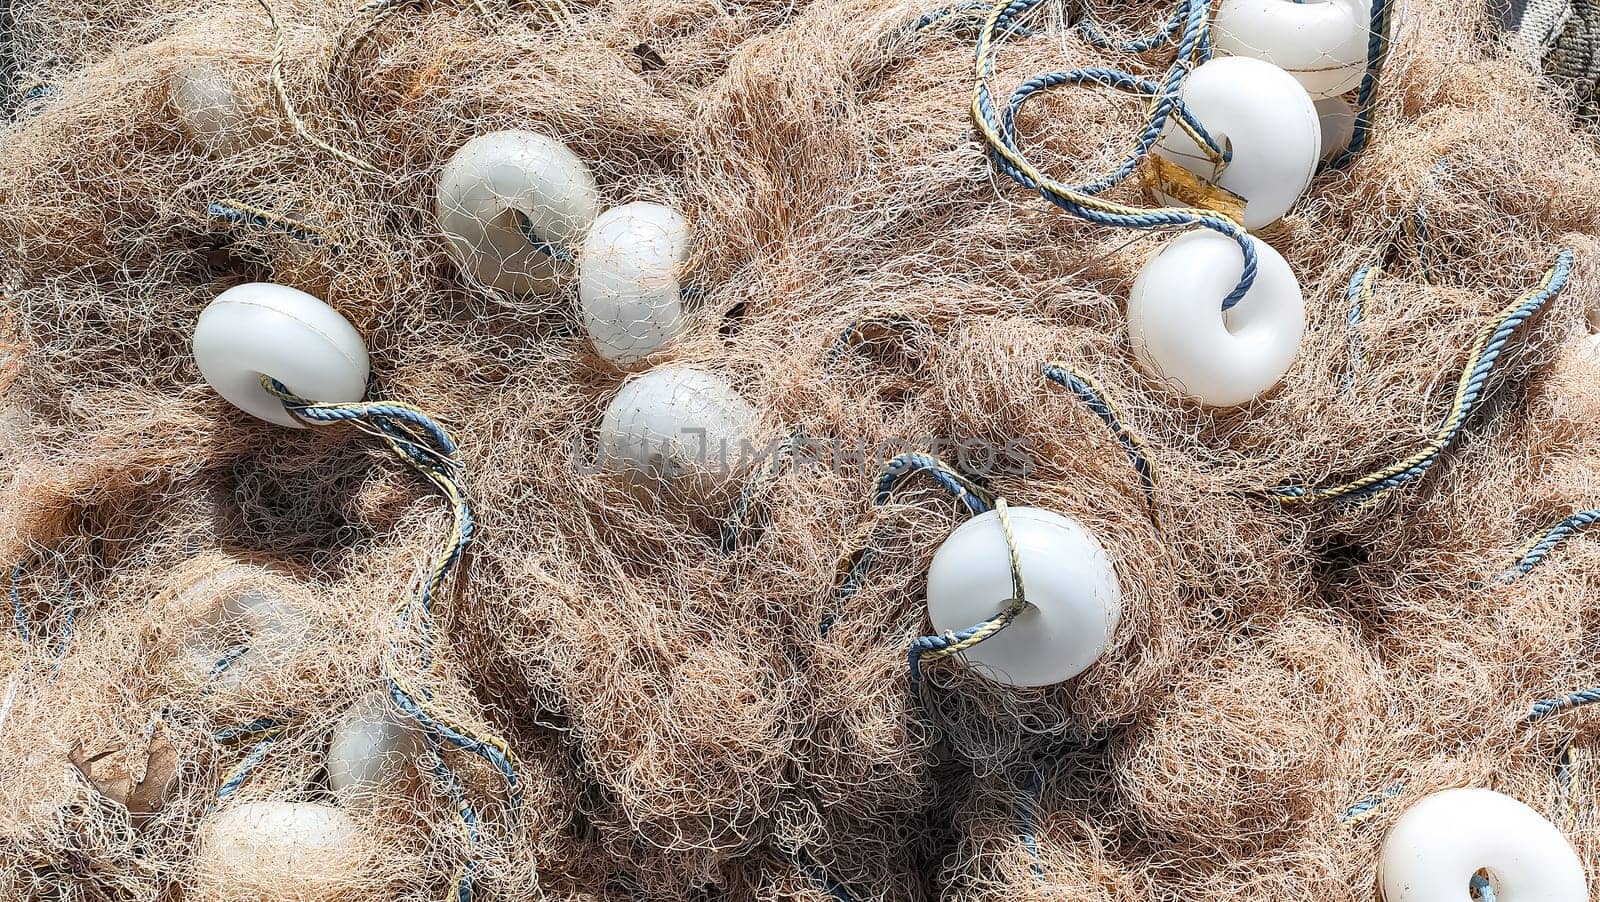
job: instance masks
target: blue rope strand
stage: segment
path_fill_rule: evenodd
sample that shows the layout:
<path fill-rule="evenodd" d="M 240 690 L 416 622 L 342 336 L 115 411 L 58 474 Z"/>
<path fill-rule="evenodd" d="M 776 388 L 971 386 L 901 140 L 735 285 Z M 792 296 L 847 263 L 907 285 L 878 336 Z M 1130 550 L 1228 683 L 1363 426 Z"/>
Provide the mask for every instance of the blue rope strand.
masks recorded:
<path fill-rule="evenodd" d="M 1584 510 L 1569 516 L 1548 529 L 1532 543 L 1521 557 L 1502 577 L 1503 582 L 1511 582 L 1538 566 L 1557 545 L 1574 534 L 1600 521 L 1600 510 Z"/>

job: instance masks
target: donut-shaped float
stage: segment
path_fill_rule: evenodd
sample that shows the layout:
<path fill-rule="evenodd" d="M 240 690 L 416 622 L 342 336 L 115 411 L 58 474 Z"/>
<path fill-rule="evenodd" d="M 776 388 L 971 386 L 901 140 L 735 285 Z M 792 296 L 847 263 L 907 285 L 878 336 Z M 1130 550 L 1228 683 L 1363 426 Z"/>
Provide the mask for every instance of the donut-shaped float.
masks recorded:
<path fill-rule="evenodd" d="M 1128 304 L 1129 341 L 1142 367 L 1204 404 L 1217 407 L 1241 406 L 1279 383 L 1297 354 L 1306 324 L 1303 294 L 1286 261 L 1266 243 L 1250 236 L 1258 256 L 1258 274 L 1250 290 L 1230 310 L 1222 311 L 1222 300 L 1237 284 L 1244 265 L 1240 247 L 1233 238 L 1202 228 L 1178 237 L 1146 264 L 1135 280 Z"/>
<path fill-rule="evenodd" d="M 1245 199 L 1244 226 L 1255 230 L 1283 217 L 1307 188 L 1319 162 L 1322 142 L 1318 115 L 1312 100 L 1292 76 L 1268 62 L 1244 57 L 1216 58 L 1197 67 L 1182 83 L 1182 101 L 1215 141 L 1232 151 L 1231 161 L 1218 177 L 1214 163 L 1172 117 L 1155 146 L 1155 152 L 1201 178 Z"/>
<path fill-rule="evenodd" d="M 264 374 L 278 380 L 294 394 L 312 401 L 337 403 L 358 401 L 364 396 L 370 365 L 364 342 L 353 326 L 332 308 L 311 295 L 285 286 L 267 283 L 250 283 L 225 290 L 202 312 L 193 335 L 193 356 L 206 381 L 230 403 L 253 416 L 284 426 L 303 428 L 284 408 L 282 401 L 262 388 L 260 380 Z"/>
<path fill-rule="evenodd" d="M 994 682 L 1021 687 L 1047 686 L 1067 680 L 1087 670 L 1105 651 L 1120 620 L 1122 606 L 1119 583 L 1105 551 L 1097 539 L 1076 521 L 1049 510 L 1022 507 L 1008 509 L 1028 607 L 1000 632 L 962 653 L 977 673 Z M 927 600 L 930 619 L 937 632 L 960 631 L 995 616 L 1012 600 L 1013 589 L 1008 546 L 997 511 L 988 511 L 965 522 L 940 545 L 929 569 Z"/>
<path fill-rule="evenodd" d="M 1560 831 L 1539 813 L 1521 802 L 1491 790 L 1470 788 L 1447 790 L 1426 797 L 1407 810 L 1391 829 L 1380 852 L 1379 877 L 1384 902 L 1457 902 L 1466 898 L 1473 875 L 1483 872 L 1495 890 L 1498 902 L 1587 902 L 1590 898 L 1581 861 Z"/>
<path fill-rule="evenodd" d="M 1371 20 L 1370 3 L 1357 0 L 1224 0 L 1213 21 L 1213 46 L 1222 55 L 1259 59 L 1277 66 L 1295 78 L 1312 98 L 1321 99 L 1340 95 L 1358 87 L 1367 69 Z"/>
<path fill-rule="evenodd" d="M 598 433 L 603 462 L 613 469 L 637 473 L 656 479 L 683 475 L 699 480 L 730 475 L 748 454 L 756 412 L 724 378 L 686 366 L 654 369 L 628 380 L 607 407 Z"/>
<path fill-rule="evenodd" d="M 597 190 L 589 168 L 561 142 L 541 134 L 525 131 L 501 131 L 475 137 L 464 144 L 445 164 L 439 177 L 436 202 L 436 219 L 460 265 L 479 281 L 491 287 L 519 295 L 552 291 L 558 278 L 569 269 L 576 246 L 599 213 Z"/>
<path fill-rule="evenodd" d="M 627 365 L 643 359 L 674 337 L 682 329 L 681 270 L 688 256 L 689 232 L 687 219 L 673 208 L 639 201 L 608 210 L 597 218 L 585 237 L 580 254 L 578 292 L 584 323 L 592 344 L 601 356 L 618 365 Z"/>
<path fill-rule="evenodd" d="M 266 130 L 259 103 L 249 98 L 240 83 L 218 62 L 200 61 L 177 66 L 169 73 L 167 81 L 168 101 L 185 133 L 195 142 L 210 151 L 225 152 L 236 150 L 265 136 Z"/>

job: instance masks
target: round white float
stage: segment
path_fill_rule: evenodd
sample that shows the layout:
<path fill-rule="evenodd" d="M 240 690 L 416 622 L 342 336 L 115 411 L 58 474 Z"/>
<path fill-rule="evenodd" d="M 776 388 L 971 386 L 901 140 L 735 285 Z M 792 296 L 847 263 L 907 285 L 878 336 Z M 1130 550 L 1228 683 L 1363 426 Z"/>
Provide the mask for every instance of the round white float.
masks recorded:
<path fill-rule="evenodd" d="M 608 210 L 597 218 L 585 238 L 580 254 L 578 292 L 586 329 L 598 354 L 617 365 L 627 365 L 644 358 L 675 336 L 682 328 L 680 270 L 688 256 L 689 230 L 686 218 L 673 208 L 639 201 Z"/>
<path fill-rule="evenodd" d="M 1224 0 L 1213 21 L 1213 43 L 1218 54 L 1258 59 L 1275 65 L 1292 75 L 1315 100 L 1336 96 L 1358 88 L 1366 72 L 1371 18 L 1370 3 L 1363 0 Z"/>
<path fill-rule="evenodd" d="M 1212 182 L 1247 200 L 1243 224 L 1249 229 L 1260 228 L 1284 216 L 1308 186 L 1319 161 L 1322 141 L 1318 116 L 1312 100 L 1292 76 L 1272 64 L 1245 57 L 1216 58 L 1197 67 L 1184 81 L 1180 94 L 1191 112 L 1219 144 L 1232 150 L 1231 162 L 1217 179 L 1213 162 L 1179 125 L 1175 114 L 1154 146 L 1156 152 L 1208 182 Z"/>
<path fill-rule="evenodd" d="M 528 131 L 500 131 L 470 139 L 447 161 L 439 177 L 436 205 L 437 221 L 458 260 L 475 278 L 491 287 L 516 294 L 553 291 L 559 271 L 556 258 L 549 250 L 570 254 L 599 213 L 597 189 L 589 168 L 560 141 Z M 530 232 L 542 245 L 530 240 Z"/>
<path fill-rule="evenodd" d="M 1519 801 L 1488 789 L 1450 789 L 1428 796 L 1407 810 L 1390 830 L 1380 853 L 1379 876 L 1384 902 L 1460 902 L 1467 899 L 1472 876 L 1483 870 L 1495 888 L 1498 902 L 1589 902 L 1584 866 L 1560 831 L 1540 814 Z"/>
<path fill-rule="evenodd" d="M 598 434 L 603 462 L 615 469 L 641 473 L 655 479 L 688 473 L 700 477 L 729 475 L 746 454 L 746 445 L 752 441 L 756 412 L 722 377 L 692 368 L 674 367 L 652 370 L 627 380 L 605 411 Z"/>
<path fill-rule="evenodd" d="M 295 428 L 303 428 L 284 408 L 281 401 L 261 387 L 260 376 L 270 375 L 300 397 L 319 402 L 354 402 L 364 397 L 370 362 L 361 336 L 340 314 L 315 297 L 287 286 L 253 282 L 224 291 L 201 313 L 193 338 L 193 356 L 206 381 L 231 404 L 263 420 Z"/>
<path fill-rule="evenodd" d="M 216 62 L 200 61 L 178 66 L 169 73 L 167 83 L 169 103 L 178 116 L 181 125 L 190 138 L 210 150 L 231 150 L 259 137 L 266 127 L 257 104 L 245 98 L 242 87 L 229 71 Z"/>
<path fill-rule="evenodd" d="M 1315 107 L 1318 115 L 1321 134 L 1321 146 L 1320 157 L 1324 160 L 1330 159 L 1348 148 L 1354 135 L 1357 116 L 1355 108 L 1344 97 L 1334 97 L 1316 101 Z"/>
<path fill-rule="evenodd" d="M 279 588 L 264 569 L 245 565 L 234 565 L 217 570 L 184 587 L 181 596 L 216 597 L 182 645 L 179 653 L 185 669 L 199 679 L 209 679 L 220 661 L 231 655 L 238 655 L 218 678 L 231 683 L 241 682 L 237 674 L 257 662 L 268 662 L 286 657 L 299 645 L 310 628 L 305 616 Z"/>
<path fill-rule="evenodd" d="M 327 767 L 330 788 L 345 802 L 358 801 L 385 788 L 403 787 L 415 779 L 416 761 L 423 749 L 422 736 L 413 723 L 394 707 L 386 691 L 379 690 L 358 701 L 342 716 L 331 737 L 328 750 Z"/>
<path fill-rule="evenodd" d="M 251 900 L 255 902 L 332 902 L 351 898 L 370 864 L 371 848 L 360 828 L 341 809 L 317 803 L 268 801 L 234 805 L 209 816 L 201 826 L 195 873 L 204 900 Z"/>
<path fill-rule="evenodd" d="M 1031 605 L 1003 630 L 963 654 L 977 673 L 994 682 L 1023 687 L 1045 686 L 1068 680 L 1089 668 L 1106 649 L 1121 617 L 1121 594 L 1116 575 L 1101 544 L 1075 520 L 1038 508 L 1009 508 L 1009 515 L 1017 547 L 1026 599 Z M 931 621 L 937 632 L 959 631 L 994 617 L 1013 597 L 1008 546 L 996 511 L 989 511 L 965 522 L 938 548 L 929 570 L 927 602 Z"/>
<path fill-rule="evenodd" d="M 1297 353 L 1305 326 L 1304 299 L 1297 281 L 1285 260 L 1266 243 L 1250 236 L 1258 257 L 1258 275 L 1249 292 L 1229 311 L 1221 311 L 1222 299 L 1236 286 L 1243 266 L 1241 248 L 1232 238 L 1203 228 L 1177 237 L 1142 269 L 1134 283 L 1128 305 L 1129 342 L 1142 366 L 1208 406 L 1229 407 L 1244 404 L 1276 385 L 1288 370 Z"/>

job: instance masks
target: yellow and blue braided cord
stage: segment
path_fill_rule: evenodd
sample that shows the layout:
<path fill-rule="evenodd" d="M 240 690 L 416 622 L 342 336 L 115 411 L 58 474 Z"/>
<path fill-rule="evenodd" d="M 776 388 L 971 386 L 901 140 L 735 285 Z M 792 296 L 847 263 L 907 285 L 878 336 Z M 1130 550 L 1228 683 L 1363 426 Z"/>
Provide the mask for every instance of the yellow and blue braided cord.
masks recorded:
<path fill-rule="evenodd" d="M 283 402 L 287 411 L 310 424 L 350 423 L 383 440 L 395 455 L 432 484 L 451 503 L 450 527 L 419 587 L 400 602 L 394 614 L 403 634 L 416 618 L 421 639 L 420 656 L 424 671 L 434 668 L 434 603 L 440 590 L 472 539 L 474 522 L 455 441 L 430 416 L 410 405 L 380 402 L 325 404 L 299 398 L 274 379 L 263 377 L 263 387 Z M 514 808 L 522 802 L 516 757 L 504 738 L 476 732 L 454 722 L 432 704 L 432 691 L 412 681 L 407 669 L 400 664 L 398 648 L 392 643 L 383 655 L 383 668 L 391 700 L 418 724 L 435 750 L 442 746 L 478 755 L 504 779 Z M 479 843 L 478 817 L 463 792 L 452 791 L 452 811 L 471 849 Z M 456 873 L 452 895 L 457 902 L 471 902 L 477 865 L 470 861 Z M 451 774 L 445 788 L 460 787 L 451 769 L 440 759 L 443 770 Z"/>
<path fill-rule="evenodd" d="M 1043 0 L 1000 0 L 992 9 L 977 41 L 971 114 L 997 168 L 1023 186 L 1039 192 L 1047 201 L 1075 216 L 1100 225 L 1141 229 L 1200 225 L 1230 237 L 1240 246 L 1243 264 L 1239 281 L 1222 302 L 1222 310 L 1230 309 L 1246 295 L 1257 274 L 1257 254 L 1243 227 L 1224 213 L 1197 207 L 1140 208 L 1105 200 L 1097 195 L 1130 177 L 1150 153 L 1173 115 L 1220 169 L 1228 163 L 1228 154 L 1183 107 L 1178 93 L 1189 68 L 1210 58 L 1210 4 L 1205 0 L 1182 0 L 1173 18 L 1183 20 L 1181 29 L 1176 29 L 1177 57 L 1159 82 L 1149 82 L 1115 70 L 1097 68 L 1043 74 L 1025 81 L 1011 96 L 1002 113 L 997 107 L 988 82 L 995 72 L 996 50 L 1017 18 L 1037 6 Z M 1145 123 L 1128 154 L 1111 171 L 1090 182 L 1074 186 L 1050 178 L 1029 161 L 1019 145 L 1015 127 L 1016 118 L 1027 100 L 1057 86 L 1094 84 L 1151 95 Z"/>
<path fill-rule="evenodd" d="M 325 232 L 307 222 L 233 199 L 226 199 L 209 204 L 207 211 L 208 215 L 239 225 L 248 225 L 280 232 L 296 240 L 319 246 L 325 242 Z"/>
<path fill-rule="evenodd" d="M 1157 510 L 1156 493 L 1156 479 L 1154 466 L 1142 440 L 1125 425 L 1125 420 L 1102 387 L 1090 377 L 1069 368 L 1060 361 L 1045 364 L 1043 371 L 1046 379 L 1065 388 L 1076 396 L 1098 416 L 1122 446 L 1140 480 L 1151 515 L 1155 516 Z"/>
<path fill-rule="evenodd" d="M 1553 549 L 1567 538 L 1600 521 L 1600 510 L 1592 509 L 1577 512 L 1563 519 L 1534 537 L 1521 551 L 1516 562 L 1501 576 L 1502 582 L 1511 582 L 1529 572 L 1541 563 Z"/>
<path fill-rule="evenodd" d="M 1403 784 L 1394 784 L 1380 793 L 1364 797 L 1346 808 L 1339 818 L 1340 824 L 1348 828 L 1352 828 L 1374 817 L 1383 806 L 1399 795 L 1403 788 Z"/>
<path fill-rule="evenodd" d="M 1372 114 L 1375 106 L 1378 87 L 1384 64 L 1388 56 L 1393 15 L 1394 0 L 1372 0 L 1367 67 L 1355 99 L 1356 120 L 1350 141 L 1346 148 L 1326 165 L 1330 168 L 1341 168 L 1349 164 L 1366 146 L 1372 132 Z"/>
<path fill-rule="evenodd" d="M 1160 27 L 1148 35 L 1121 41 L 1114 41 L 1106 36 L 1087 10 L 1077 24 L 1078 29 L 1086 41 L 1098 49 L 1119 51 L 1136 54 L 1151 51 L 1172 42 L 1186 21 L 1187 6 L 1180 3 Z M 1201 37 L 1203 43 L 1201 54 L 1203 58 L 1209 58 L 1209 33 Z"/>
<path fill-rule="evenodd" d="M 931 10 L 912 22 L 907 30 L 916 33 L 939 30 L 959 33 L 976 30 L 985 24 L 990 4 L 984 0 L 969 0 L 971 1 Z M 1035 30 L 1014 22 L 1009 32 L 1019 37 L 1030 37 L 1036 34 Z"/>
<path fill-rule="evenodd" d="M 54 647 L 48 652 L 58 663 L 65 655 L 74 633 L 77 611 L 74 588 L 71 579 L 62 578 L 63 602 L 60 614 L 60 624 Z M 24 560 L 18 562 L 12 569 L 9 591 L 13 609 L 14 628 L 20 640 L 26 644 L 32 644 L 35 638 L 34 631 L 30 623 L 27 606 L 22 597 L 20 585 L 22 577 L 26 570 L 28 562 Z"/>
<path fill-rule="evenodd" d="M 890 459 L 884 463 L 874 483 L 874 491 L 871 501 L 873 507 L 882 507 L 905 482 L 919 473 L 926 473 L 944 490 L 959 501 L 974 515 L 988 511 L 994 500 L 992 494 L 958 471 L 933 456 L 918 452 L 909 452 Z M 835 610 L 824 618 L 819 627 L 820 634 L 825 635 L 831 630 L 839 612 L 860 589 L 867 574 L 875 562 L 877 552 L 872 543 L 869 528 L 866 539 L 850 556 L 835 594 Z"/>
<path fill-rule="evenodd" d="M 1347 502 L 1372 500 L 1420 477 L 1430 469 L 1456 440 L 1464 424 L 1479 403 L 1496 363 L 1511 338 L 1525 322 L 1541 309 L 1565 287 L 1572 270 L 1574 252 L 1564 248 L 1537 286 L 1500 312 L 1476 337 L 1460 375 L 1449 411 L 1436 433 L 1422 448 L 1394 463 L 1355 479 L 1325 487 L 1283 486 L 1268 490 L 1268 495 L 1284 504 L 1305 504 L 1329 501 Z"/>

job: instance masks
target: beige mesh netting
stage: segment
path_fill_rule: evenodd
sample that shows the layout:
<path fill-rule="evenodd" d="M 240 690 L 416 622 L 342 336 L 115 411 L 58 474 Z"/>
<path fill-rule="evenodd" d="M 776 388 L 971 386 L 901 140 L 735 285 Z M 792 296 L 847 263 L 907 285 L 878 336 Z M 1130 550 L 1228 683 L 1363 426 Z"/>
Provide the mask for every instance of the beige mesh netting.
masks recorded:
<path fill-rule="evenodd" d="M 15 616 L 0 643 L 0 895 L 27 900 L 751 899 L 1372 900 L 1385 832 L 1413 802 L 1447 787 L 1492 787 L 1545 814 L 1597 874 L 1597 719 L 1577 705 L 1529 723 L 1532 703 L 1600 684 L 1593 616 L 1600 550 L 1570 515 L 1598 506 L 1600 360 L 1588 337 L 1600 212 L 1593 141 L 1471 6 L 1410 0 L 1394 26 L 1366 145 L 1347 165 L 1322 167 L 1287 217 L 1256 233 L 1287 260 L 1305 295 L 1306 333 L 1282 384 L 1240 408 L 1206 408 L 1136 362 L 1125 312 L 1135 278 L 1175 231 L 1118 229 L 1067 214 L 1002 174 L 973 124 L 974 50 L 989 8 L 864 1 L 580 0 L 421 2 L 15 0 L 6 37 L 18 76 L 0 150 L 0 262 L 5 300 L 0 551 Z M 910 643 L 928 633 L 928 570 L 942 540 L 994 497 L 1072 517 L 1103 546 L 1121 592 L 1121 621 L 1091 669 L 1059 685 L 1024 689 L 987 679 L 953 654 L 909 674 Z M 347 318 L 370 352 L 369 400 L 410 404 L 451 432 L 458 452 L 390 409 L 293 430 L 243 414 L 206 384 L 190 347 L 199 316 L 224 290 L 261 281 L 306 291 Z M 996 104 L 1033 73 L 1101 66 L 1159 81 L 1173 64 L 1172 41 L 1138 53 L 1086 40 L 1085 16 L 1114 39 L 1149 33 L 1175 13 L 1144 0 L 1085 9 L 1039 4 L 996 40 Z M 1116 165 L 1148 119 L 1149 99 L 1071 88 L 1031 100 L 1016 125 L 1032 161 L 1070 184 Z M 1296 502 L 1278 488 L 1341 486 L 1416 454 L 1428 463 L 1387 491 Z M 966 501 L 914 467 L 875 500 L 883 461 L 928 452 L 978 487 Z M 1102 195 L 1112 203 L 1155 206 L 1148 166 Z M 593 262 L 634 244 L 650 248 L 643 270 L 619 256 L 602 278 Z M 616 294 L 637 280 L 649 303 L 628 308 Z"/>

